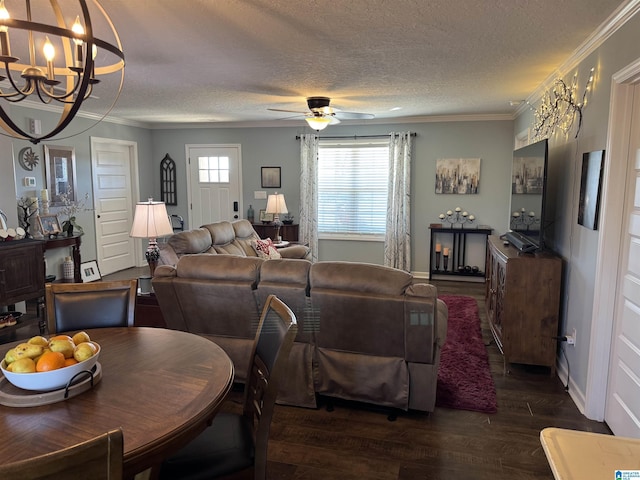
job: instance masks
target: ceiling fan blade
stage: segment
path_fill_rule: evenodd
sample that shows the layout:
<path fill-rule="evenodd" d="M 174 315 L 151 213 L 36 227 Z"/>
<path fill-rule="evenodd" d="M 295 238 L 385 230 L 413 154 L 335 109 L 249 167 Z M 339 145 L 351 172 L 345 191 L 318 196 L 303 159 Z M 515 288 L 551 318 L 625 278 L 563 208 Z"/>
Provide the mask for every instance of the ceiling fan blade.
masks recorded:
<path fill-rule="evenodd" d="M 376 115 L 365 113 L 349 112 L 337 111 L 335 115 L 337 117 L 344 120 L 357 119 L 373 119 Z"/>
<path fill-rule="evenodd" d="M 341 123 L 339 119 L 335 116 L 331 115 L 333 116 L 329 116 L 330 120 L 330 125 L 335 125 Z"/>
<path fill-rule="evenodd" d="M 271 111 L 282 112 L 292 113 L 296 113 L 304 115 L 308 114 L 308 111 L 304 111 L 290 110 L 284 109 L 268 108 L 267 110 Z"/>

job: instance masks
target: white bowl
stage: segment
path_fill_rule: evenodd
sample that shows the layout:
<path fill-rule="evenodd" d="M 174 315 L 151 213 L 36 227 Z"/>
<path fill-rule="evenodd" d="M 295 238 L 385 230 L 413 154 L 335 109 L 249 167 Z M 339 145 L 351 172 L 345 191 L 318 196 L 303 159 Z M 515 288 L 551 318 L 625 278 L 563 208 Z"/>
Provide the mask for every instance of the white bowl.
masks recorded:
<path fill-rule="evenodd" d="M 3 359 L 0 363 L 0 369 L 9 382 L 17 387 L 28 390 L 37 391 L 49 391 L 64 388 L 72 377 L 80 372 L 87 370 L 91 370 L 95 365 L 98 359 L 100 351 L 100 345 L 92 341 L 96 345 L 97 349 L 96 353 L 91 357 L 83 361 L 76 364 L 47 372 L 19 373 L 10 372 L 6 370 L 6 361 Z M 85 377 L 79 375 L 76 379 L 80 380 Z"/>

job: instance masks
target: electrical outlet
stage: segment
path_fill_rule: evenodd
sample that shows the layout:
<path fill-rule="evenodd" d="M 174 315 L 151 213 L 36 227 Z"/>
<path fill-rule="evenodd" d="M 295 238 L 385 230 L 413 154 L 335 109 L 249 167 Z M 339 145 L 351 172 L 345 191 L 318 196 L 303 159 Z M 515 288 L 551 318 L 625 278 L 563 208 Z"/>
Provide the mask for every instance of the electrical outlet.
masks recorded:
<path fill-rule="evenodd" d="M 571 335 L 567 334 L 566 336 L 567 340 L 567 344 L 575 346 L 576 340 L 576 329 L 574 328 Z"/>

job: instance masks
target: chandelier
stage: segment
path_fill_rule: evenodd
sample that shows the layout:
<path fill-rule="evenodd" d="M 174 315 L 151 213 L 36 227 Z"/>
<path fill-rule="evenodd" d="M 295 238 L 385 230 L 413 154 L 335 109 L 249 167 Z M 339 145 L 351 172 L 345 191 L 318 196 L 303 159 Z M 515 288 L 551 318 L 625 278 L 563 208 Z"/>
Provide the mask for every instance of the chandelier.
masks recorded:
<path fill-rule="evenodd" d="M 95 102 L 94 106 L 104 111 L 91 126 L 103 119 L 113 107 L 120 93 L 124 79 L 124 56 L 118 35 L 110 19 L 97 0 L 37 0 L 37 7 L 32 11 L 31 0 L 0 0 L 0 125 L 9 137 L 28 140 L 35 144 L 42 140 L 52 138 L 68 127 L 84 102 L 89 99 Z M 25 106 L 56 105 L 61 112 L 58 121 L 48 133 L 39 132 L 37 128 L 22 129 L 11 117 L 7 108 L 12 103 L 16 103 L 28 100 Z M 118 74 L 119 79 L 101 84 L 99 95 L 94 93 L 94 89 L 105 75 Z M 111 84 L 112 95 L 104 96 L 109 91 L 105 84 Z"/>

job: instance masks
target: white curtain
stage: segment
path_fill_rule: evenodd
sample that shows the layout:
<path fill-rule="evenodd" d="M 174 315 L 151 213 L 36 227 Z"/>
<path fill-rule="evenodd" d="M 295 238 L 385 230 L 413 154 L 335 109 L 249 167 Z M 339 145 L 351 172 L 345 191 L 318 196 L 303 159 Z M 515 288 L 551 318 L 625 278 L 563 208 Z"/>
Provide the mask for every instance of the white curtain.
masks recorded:
<path fill-rule="evenodd" d="M 407 271 L 410 271 L 411 264 L 410 237 L 410 175 L 411 153 L 411 132 L 391 133 L 389 149 L 390 161 L 389 184 L 386 231 L 384 249 L 384 265 Z"/>
<path fill-rule="evenodd" d="M 311 251 L 311 261 L 316 263 L 318 256 L 318 229 L 317 225 L 318 197 L 317 184 L 318 136 L 314 134 L 305 134 L 301 136 L 301 165 L 300 188 L 300 208 L 299 231 L 300 241 L 308 243 Z"/>

